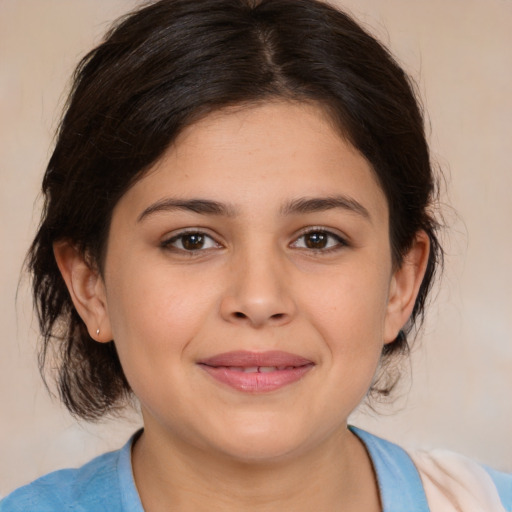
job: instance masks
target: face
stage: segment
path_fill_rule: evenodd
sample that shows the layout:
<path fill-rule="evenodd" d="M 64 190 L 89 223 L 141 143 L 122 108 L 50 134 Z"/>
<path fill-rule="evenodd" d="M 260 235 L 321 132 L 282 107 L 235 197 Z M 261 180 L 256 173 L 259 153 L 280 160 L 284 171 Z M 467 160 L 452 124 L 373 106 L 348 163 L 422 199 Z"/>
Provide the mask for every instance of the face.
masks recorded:
<path fill-rule="evenodd" d="M 174 442 L 245 460 L 285 457 L 317 445 L 346 429 L 347 417 L 364 397 L 371 383 L 384 344 L 394 339 L 404 320 L 398 313 L 400 278 L 391 263 L 387 202 L 368 162 L 336 132 L 319 109 L 310 105 L 278 102 L 212 114 L 186 129 L 157 165 L 123 196 L 113 213 L 104 273 L 105 309 L 102 330 L 111 330 L 127 379 L 141 403 L 147 432 L 157 432 Z"/>

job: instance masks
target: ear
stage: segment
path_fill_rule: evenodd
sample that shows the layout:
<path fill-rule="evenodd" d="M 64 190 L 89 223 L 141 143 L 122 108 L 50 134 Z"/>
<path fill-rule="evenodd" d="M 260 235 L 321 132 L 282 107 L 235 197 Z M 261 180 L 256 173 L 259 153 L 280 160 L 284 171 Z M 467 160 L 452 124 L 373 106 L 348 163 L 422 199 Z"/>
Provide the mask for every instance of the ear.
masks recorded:
<path fill-rule="evenodd" d="M 427 234 L 423 231 L 419 231 L 416 235 L 412 246 L 405 256 L 401 265 L 394 273 L 391 280 L 390 285 L 384 332 L 384 343 L 389 343 L 395 340 L 399 332 L 403 327 L 411 316 L 417 296 L 425 274 L 430 250 L 430 242 Z"/>
<path fill-rule="evenodd" d="M 74 245 L 67 241 L 60 241 L 53 244 L 54 255 L 59 269 L 65 282 L 76 310 L 86 325 L 90 336 L 97 341 L 102 342 L 112 341 L 112 334 L 108 312 L 104 282 L 98 270 L 92 267 Z"/>

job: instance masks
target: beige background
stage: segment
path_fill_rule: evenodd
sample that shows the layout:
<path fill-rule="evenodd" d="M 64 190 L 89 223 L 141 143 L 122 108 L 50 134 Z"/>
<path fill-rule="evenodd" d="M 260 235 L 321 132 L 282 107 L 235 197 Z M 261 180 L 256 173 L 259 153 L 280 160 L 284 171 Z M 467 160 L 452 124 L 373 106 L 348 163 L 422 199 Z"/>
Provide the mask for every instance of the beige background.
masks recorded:
<path fill-rule="evenodd" d="M 412 385 L 406 375 L 399 400 L 392 407 L 381 407 L 383 413 L 359 412 L 353 422 L 408 446 L 443 447 L 462 452 L 502 469 L 512 470 L 512 409 L 510 395 L 512 388 L 512 275 L 510 259 L 512 252 L 512 167 L 511 146 L 512 90 L 512 0 L 346 0 L 342 4 L 383 39 L 417 80 L 429 117 L 433 155 L 448 177 L 444 199 L 456 210 L 445 209 L 449 230 L 447 268 L 437 301 L 430 309 L 428 322 L 413 357 Z M 39 204 L 36 200 L 68 77 L 79 58 L 100 38 L 111 20 L 137 3 L 133 0 L 0 0 L 0 319 L 2 346 L 0 365 L 0 495 L 52 469 L 79 464 L 107 448 L 120 446 L 139 422 L 134 418 L 96 425 L 78 424 L 47 394 L 36 371 L 35 348 L 37 333 L 31 310 L 26 278 L 21 281 L 16 299 L 21 264 L 37 223 Z"/>

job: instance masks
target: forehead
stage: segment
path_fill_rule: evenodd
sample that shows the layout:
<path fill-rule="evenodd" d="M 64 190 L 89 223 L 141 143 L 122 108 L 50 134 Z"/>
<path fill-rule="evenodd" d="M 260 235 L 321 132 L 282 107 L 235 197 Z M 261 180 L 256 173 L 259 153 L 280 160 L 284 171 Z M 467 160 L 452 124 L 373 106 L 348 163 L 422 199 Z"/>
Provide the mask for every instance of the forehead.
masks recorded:
<path fill-rule="evenodd" d="M 129 190 L 121 202 L 131 202 L 131 208 L 141 210 L 149 200 L 163 199 L 168 195 L 188 199 L 201 197 L 235 205 L 240 209 L 277 205 L 301 197 L 328 197 L 341 194 L 348 196 L 374 210 L 374 215 L 387 219 L 387 204 L 371 165 L 340 133 L 321 108 L 313 104 L 278 101 L 248 106 L 225 109 L 210 114 L 184 129 L 153 168 Z"/>

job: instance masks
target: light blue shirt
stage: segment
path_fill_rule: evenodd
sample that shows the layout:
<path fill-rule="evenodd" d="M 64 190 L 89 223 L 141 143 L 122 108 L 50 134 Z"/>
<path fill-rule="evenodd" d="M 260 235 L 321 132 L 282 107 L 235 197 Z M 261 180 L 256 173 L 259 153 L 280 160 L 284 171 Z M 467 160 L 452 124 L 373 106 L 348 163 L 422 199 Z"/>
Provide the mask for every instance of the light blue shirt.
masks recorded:
<path fill-rule="evenodd" d="M 48 474 L 29 484 L 16 490 L 0 502 L 0 512 L 144 512 L 133 478 L 131 459 L 131 447 L 136 434 L 120 450 L 104 454 L 78 469 L 65 469 Z M 419 474 L 408 454 L 398 446 L 352 426 L 351 429 L 364 443 L 371 458 L 376 472 L 384 512 L 430 512 Z M 506 510 L 512 512 L 512 475 L 498 472 L 486 468 L 495 483 Z"/>

